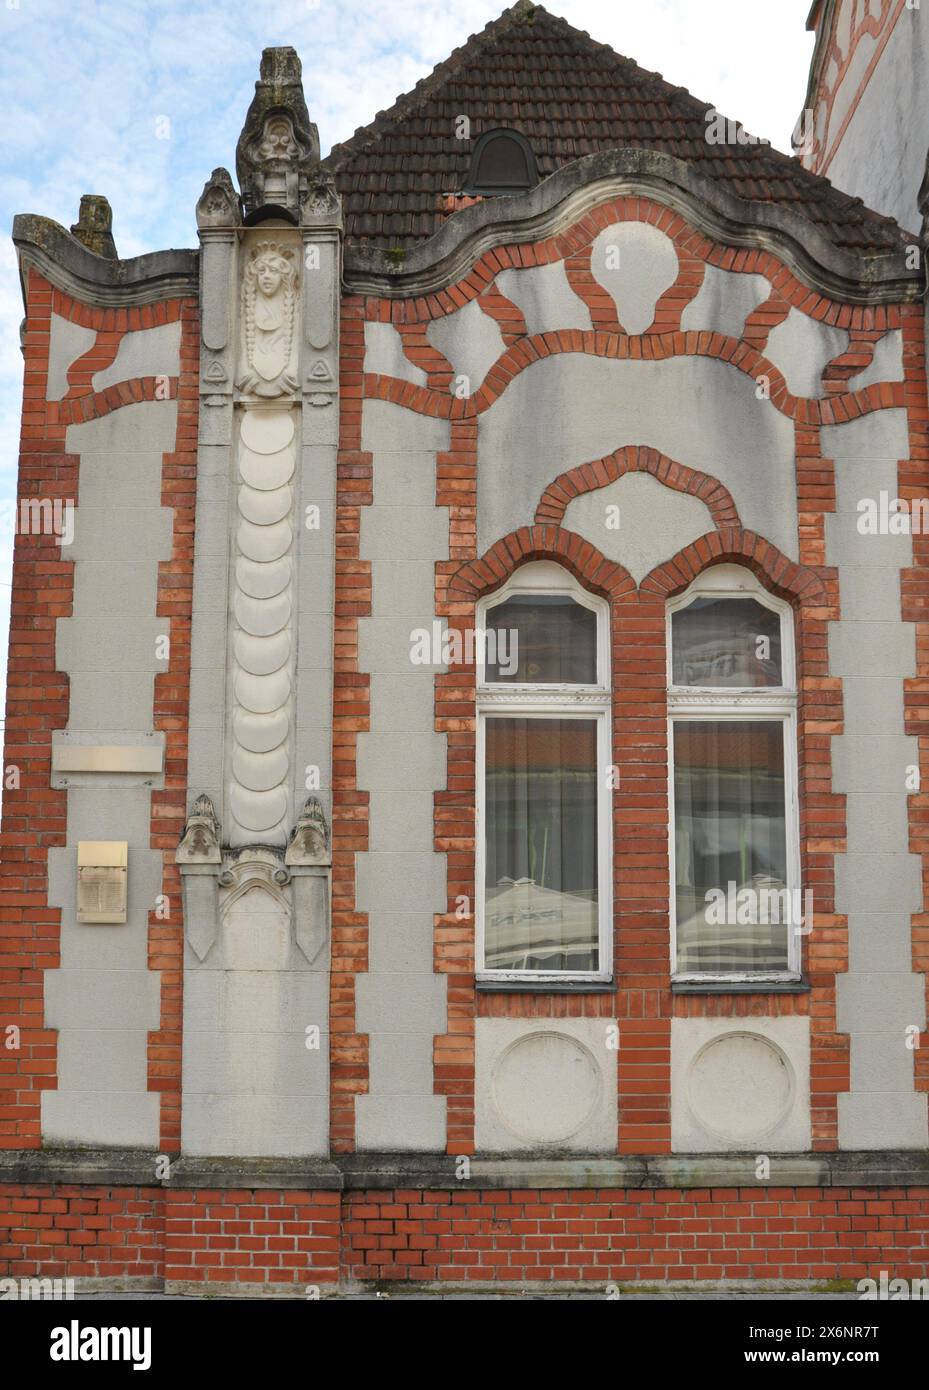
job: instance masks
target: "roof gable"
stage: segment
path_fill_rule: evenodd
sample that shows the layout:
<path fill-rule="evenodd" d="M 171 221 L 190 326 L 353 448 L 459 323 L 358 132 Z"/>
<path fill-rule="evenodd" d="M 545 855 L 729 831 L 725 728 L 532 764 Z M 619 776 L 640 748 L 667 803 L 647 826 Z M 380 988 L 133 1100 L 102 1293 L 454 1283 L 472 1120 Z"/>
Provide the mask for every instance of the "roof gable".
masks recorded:
<path fill-rule="evenodd" d="M 368 125 L 331 151 L 324 163 L 332 172 L 343 200 L 346 240 L 379 248 L 410 247 L 434 235 L 456 206 L 453 197 L 467 186 L 474 142 L 495 126 L 515 128 L 531 142 L 541 179 L 585 155 L 630 147 L 658 150 L 688 162 L 744 200 L 777 203 L 805 216 L 837 246 L 858 251 L 898 250 L 911 239 L 894 223 L 805 169 L 798 160 L 761 143 L 713 143 L 707 139 L 707 112 L 716 109 L 651 73 L 528 0 L 519 0 Z M 456 139 L 456 117 L 469 116 L 470 140 Z"/>

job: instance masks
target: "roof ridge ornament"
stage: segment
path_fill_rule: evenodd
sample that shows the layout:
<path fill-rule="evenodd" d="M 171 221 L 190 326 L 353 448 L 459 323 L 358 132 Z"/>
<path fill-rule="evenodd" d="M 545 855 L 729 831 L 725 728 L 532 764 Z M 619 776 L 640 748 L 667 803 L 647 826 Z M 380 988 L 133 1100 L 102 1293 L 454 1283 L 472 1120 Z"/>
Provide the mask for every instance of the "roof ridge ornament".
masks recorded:
<path fill-rule="evenodd" d="M 301 62 L 296 50 L 289 46 L 263 49 L 260 74 L 237 146 L 236 168 L 248 225 L 277 215 L 299 224 L 301 208 L 310 186 L 312 173 L 319 167 L 320 150 L 317 126 L 310 120 L 303 91 Z"/>
<path fill-rule="evenodd" d="M 239 198 L 229 173 L 225 168 L 215 168 L 206 184 L 196 206 L 196 216 L 199 229 L 236 227 L 241 224 L 241 215 Z"/>
<path fill-rule="evenodd" d="M 96 255 L 106 259 L 118 259 L 117 251 L 112 232 L 112 210 L 107 198 L 101 195 L 83 194 L 80 200 L 78 222 L 70 227 L 71 234 L 89 250 Z"/>

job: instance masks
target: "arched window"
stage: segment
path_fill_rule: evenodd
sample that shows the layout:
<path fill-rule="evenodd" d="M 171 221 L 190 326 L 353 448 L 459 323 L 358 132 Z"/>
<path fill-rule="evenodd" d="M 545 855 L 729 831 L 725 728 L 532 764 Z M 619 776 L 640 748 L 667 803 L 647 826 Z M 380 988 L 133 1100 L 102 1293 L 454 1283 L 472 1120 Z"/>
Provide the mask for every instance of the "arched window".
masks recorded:
<path fill-rule="evenodd" d="M 800 941 L 807 913 L 801 898 L 797 790 L 796 710 L 793 617 L 789 604 L 770 596 L 748 569 L 729 564 L 708 569 L 668 605 L 668 686 L 672 816 L 671 838 L 674 982 L 699 986 L 714 979 L 786 982 L 800 979 Z"/>
<path fill-rule="evenodd" d="M 523 191 L 534 186 L 537 181 L 536 163 L 530 144 L 520 132 L 508 129 L 496 129 L 481 134 L 474 149 L 466 193 L 497 195 Z"/>
<path fill-rule="evenodd" d="M 544 561 L 527 564 L 478 608 L 477 777 L 478 826 L 476 919 L 478 978 L 485 982 L 515 981 L 561 983 L 606 980 L 610 976 L 611 886 L 610 676 L 607 603 L 586 592 L 560 565 Z"/>

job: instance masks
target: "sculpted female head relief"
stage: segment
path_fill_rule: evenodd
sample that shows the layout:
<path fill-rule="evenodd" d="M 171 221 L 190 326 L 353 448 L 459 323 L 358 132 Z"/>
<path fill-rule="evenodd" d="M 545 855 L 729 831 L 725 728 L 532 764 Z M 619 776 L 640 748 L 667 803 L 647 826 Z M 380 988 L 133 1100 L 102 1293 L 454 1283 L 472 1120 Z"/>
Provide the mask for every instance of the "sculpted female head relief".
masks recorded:
<path fill-rule="evenodd" d="M 264 397 L 272 397 L 297 388 L 297 337 L 294 328 L 297 305 L 297 274 L 292 248 L 273 241 L 262 241 L 252 248 L 245 267 L 242 287 L 243 359 L 237 383 L 242 391 Z"/>

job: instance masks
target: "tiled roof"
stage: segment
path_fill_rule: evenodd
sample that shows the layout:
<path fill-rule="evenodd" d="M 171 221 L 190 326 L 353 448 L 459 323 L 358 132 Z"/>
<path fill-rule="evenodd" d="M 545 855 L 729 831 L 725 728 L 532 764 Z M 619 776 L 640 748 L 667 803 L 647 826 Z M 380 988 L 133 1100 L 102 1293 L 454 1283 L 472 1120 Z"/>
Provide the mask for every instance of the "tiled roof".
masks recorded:
<path fill-rule="evenodd" d="M 532 144 L 541 178 L 585 155 L 627 147 L 645 147 L 683 159 L 742 199 L 780 204 L 811 220 L 835 245 L 860 252 L 898 250 L 911 240 L 892 222 L 803 168 L 799 161 L 762 144 L 708 143 L 705 112 L 716 109 L 647 71 L 528 0 L 519 0 L 372 122 L 333 150 L 324 162 L 332 171 L 343 200 L 347 240 L 379 248 L 410 247 L 434 234 L 447 216 L 448 196 L 466 187 L 474 141 L 484 131 L 500 126 L 519 129 Z M 471 121 L 470 140 L 456 139 L 456 119 L 465 113 Z"/>

